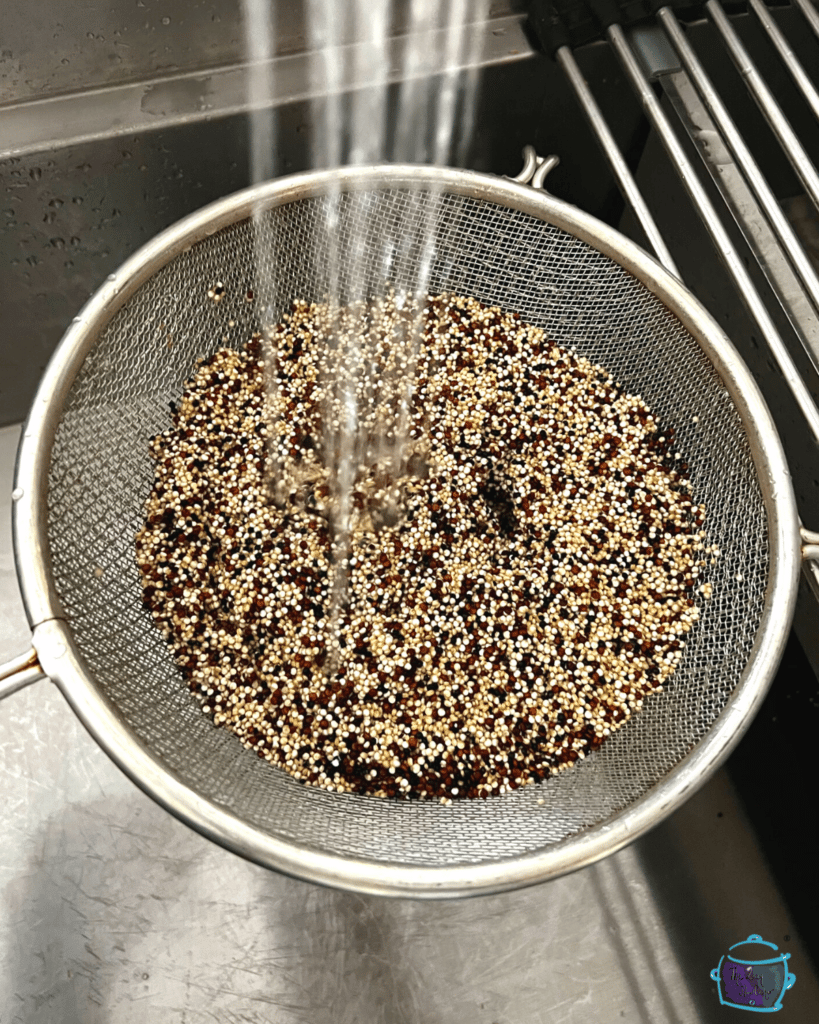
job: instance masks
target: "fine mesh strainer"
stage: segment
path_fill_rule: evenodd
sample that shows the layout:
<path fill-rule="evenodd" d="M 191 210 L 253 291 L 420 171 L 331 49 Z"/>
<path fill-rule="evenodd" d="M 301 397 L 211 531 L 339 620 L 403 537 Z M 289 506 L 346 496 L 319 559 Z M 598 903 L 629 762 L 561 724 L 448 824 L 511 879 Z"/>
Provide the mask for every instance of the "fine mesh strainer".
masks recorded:
<path fill-rule="evenodd" d="M 682 286 L 632 243 L 593 218 L 532 188 L 486 175 L 424 167 L 392 166 L 303 174 L 256 187 L 219 201 L 162 233 L 110 277 L 73 323 L 47 370 L 21 439 L 14 496 L 15 553 L 35 650 L 6 671 L 6 693 L 46 673 L 60 688 L 101 747 L 152 797 L 204 835 L 263 865 L 319 882 L 365 892 L 429 897 L 500 891 L 554 877 L 615 851 L 669 814 L 717 767 L 737 741 L 761 701 L 780 656 L 792 614 L 799 566 L 799 528 L 787 466 L 770 417 L 747 370 L 717 325 Z M 607 368 L 626 389 L 643 397 L 663 422 L 676 427 L 678 447 L 690 467 L 695 498 L 706 505 L 708 538 L 722 553 L 708 571 L 714 588 L 672 681 L 596 753 L 557 777 L 494 799 L 441 805 L 338 794 L 304 786 L 247 750 L 200 712 L 142 602 L 133 544 L 154 474 L 147 439 L 170 426 L 169 402 L 178 398 L 196 360 L 226 344 L 240 347 L 260 324 L 287 308 L 294 298 L 322 299 L 336 274 L 342 301 L 368 296 L 387 280 L 398 290 L 415 288 L 422 266 L 430 293 L 448 290 L 505 307 Z M 218 305 L 206 296 L 218 280 L 225 289 Z"/>

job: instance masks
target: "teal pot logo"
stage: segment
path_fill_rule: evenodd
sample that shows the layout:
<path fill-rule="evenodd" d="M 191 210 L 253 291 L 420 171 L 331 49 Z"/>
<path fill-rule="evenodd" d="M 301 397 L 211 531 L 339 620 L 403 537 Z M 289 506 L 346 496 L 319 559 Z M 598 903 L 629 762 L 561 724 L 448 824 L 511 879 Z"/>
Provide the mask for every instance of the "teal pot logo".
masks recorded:
<path fill-rule="evenodd" d="M 789 972 L 787 964 L 790 953 L 778 953 L 778 947 L 755 934 L 729 948 L 729 952 L 721 958 L 719 965 L 710 972 L 710 977 L 717 983 L 720 1002 L 725 1005 L 760 1012 L 773 1012 L 781 1009 L 783 994 L 795 984 L 796 976 Z"/>

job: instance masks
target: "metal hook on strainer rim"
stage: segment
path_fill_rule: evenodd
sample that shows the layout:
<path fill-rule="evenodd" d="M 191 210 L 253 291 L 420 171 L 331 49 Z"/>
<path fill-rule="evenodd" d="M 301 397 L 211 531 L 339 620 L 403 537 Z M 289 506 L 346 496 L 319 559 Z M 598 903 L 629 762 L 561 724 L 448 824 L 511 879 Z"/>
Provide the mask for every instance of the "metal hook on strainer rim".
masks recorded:
<path fill-rule="evenodd" d="M 553 154 L 547 157 L 542 157 L 538 155 L 534 147 L 526 144 L 522 152 L 524 165 L 519 174 L 513 177 L 506 176 L 506 180 L 529 185 L 536 190 L 545 190 L 545 178 L 560 164 L 560 158 Z"/>

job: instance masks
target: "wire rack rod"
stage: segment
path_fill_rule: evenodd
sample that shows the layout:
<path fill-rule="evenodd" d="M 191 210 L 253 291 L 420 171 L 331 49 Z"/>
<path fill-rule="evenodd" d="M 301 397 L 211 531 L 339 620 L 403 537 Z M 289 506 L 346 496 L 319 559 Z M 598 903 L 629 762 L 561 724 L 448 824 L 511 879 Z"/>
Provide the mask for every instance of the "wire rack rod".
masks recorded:
<path fill-rule="evenodd" d="M 595 134 L 623 195 L 637 218 L 655 255 L 667 270 L 680 280 L 680 274 L 662 235 L 650 211 L 594 97 L 569 47 L 563 46 L 556 51 L 556 58 L 574 89 L 583 111 Z"/>
<path fill-rule="evenodd" d="M 793 78 L 814 115 L 819 119 L 819 92 L 813 84 L 783 33 L 762 0 L 749 0 L 750 6 L 767 34 L 785 66 Z"/>
<path fill-rule="evenodd" d="M 819 39 L 819 12 L 816 11 L 810 0 L 792 0 L 800 10 L 815 34 Z"/>

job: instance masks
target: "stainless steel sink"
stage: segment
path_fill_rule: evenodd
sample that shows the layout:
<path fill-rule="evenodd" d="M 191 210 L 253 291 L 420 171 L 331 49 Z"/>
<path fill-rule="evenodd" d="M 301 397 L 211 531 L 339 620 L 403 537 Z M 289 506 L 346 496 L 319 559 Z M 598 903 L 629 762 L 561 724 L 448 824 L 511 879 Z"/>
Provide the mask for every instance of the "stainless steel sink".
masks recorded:
<path fill-rule="evenodd" d="M 48 681 L 19 692 L 0 705 L 3 843 L 0 861 L 0 1021 L 126 1024 L 131 1021 L 386 1022 L 643 1022 L 657 1024 L 728 1020 L 709 972 L 731 945 L 757 933 L 787 951 L 797 982 L 784 1001 L 788 1021 L 816 1020 L 819 990 L 813 961 L 819 954 L 816 911 L 813 738 L 819 715 L 815 670 L 819 662 L 819 611 L 805 588 L 796 634 L 759 718 L 724 768 L 665 823 L 617 856 L 556 881 L 511 894 L 438 904 L 370 898 L 330 891 L 266 872 L 204 841 L 151 802 L 107 760 Z M 0 313 L 0 476 L 8 497 L 17 437 L 37 380 L 67 323 L 94 289 L 136 247 L 185 213 L 248 183 L 247 114 L 241 103 L 244 74 L 238 4 L 225 0 L 168 5 L 120 0 L 92 26 L 87 5 L 5 12 L 0 117 L 1 234 L 5 257 Z M 492 5 L 478 122 L 468 166 L 514 175 L 524 143 L 561 156 L 549 190 L 641 238 L 557 65 L 534 50 L 522 27 L 522 2 Z M 694 224 L 682 190 L 608 46 L 596 43 L 577 52 L 577 58 L 689 284 L 726 326 L 762 385 L 789 452 L 804 517 L 819 508 L 819 457 L 702 230 Z M 13 571 L 7 498 L 0 506 L 0 662 L 24 651 L 30 639 Z M 279 174 L 308 166 L 309 103 L 296 89 L 277 98 Z M 305 39 L 299 5 L 282 5 L 280 59 L 298 84 Z M 719 58 L 707 25 L 695 25 L 689 33 L 719 72 Z M 786 170 L 770 157 L 779 199 L 799 192 Z"/>

